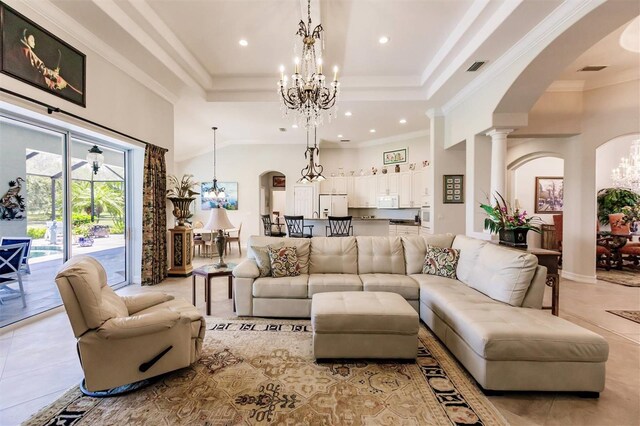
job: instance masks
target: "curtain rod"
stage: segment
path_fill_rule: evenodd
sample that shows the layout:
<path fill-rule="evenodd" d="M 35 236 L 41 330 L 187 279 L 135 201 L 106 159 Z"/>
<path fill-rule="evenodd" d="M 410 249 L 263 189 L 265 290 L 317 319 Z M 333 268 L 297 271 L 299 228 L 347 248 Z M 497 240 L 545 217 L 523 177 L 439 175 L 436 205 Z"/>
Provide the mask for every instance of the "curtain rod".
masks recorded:
<path fill-rule="evenodd" d="M 54 112 L 63 114 L 73 118 L 111 132 L 139 142 L 145 145 L 156 146 L 152 144 L 130 135 L 82 117 L 57 107 L 55 107 L 40 101 L 10 90 L 0 87 L 0 91 L 46 108 L 49 115 L 53 114 Z M 168 152 L 168 149 L 159 147 L 160 148 Z"/>

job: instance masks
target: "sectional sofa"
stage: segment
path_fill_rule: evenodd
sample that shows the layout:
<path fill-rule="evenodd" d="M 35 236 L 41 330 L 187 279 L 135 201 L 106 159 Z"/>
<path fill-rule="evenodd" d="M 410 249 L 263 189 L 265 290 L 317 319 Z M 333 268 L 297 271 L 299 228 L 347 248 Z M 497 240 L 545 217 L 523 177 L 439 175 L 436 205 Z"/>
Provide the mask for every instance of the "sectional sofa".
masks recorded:
<path fill-rule="evenodd" d="M 506 390 L 573 391 L 599 393 L 604 388 L 605 366 L 608 355 L 608 344 L 601 336 L 541 310 L 547 268 L 538 266 L 536 256 L 461 235 L 434 235 L 430 236 L 378 237 L 357 237 L 297 239 L 252 236 L 249 241 L 248 258 L 234 269 L 234 293 L 237 315 L 244 316 L 309 318 L 311 309 L 312 295 L 323 292 L 362 291 L 390 292 L 400 294 L 419 314 L 420 318 L 486 390 Z M 301 268 L 299 276 L 282 278 L 260 277 L 252 248 L 282 242 L 289 246 L 295 246 Z M 454 248 L 461 251 L 456 270 L 457 280 L 421 273 L 428 245 Z"/>

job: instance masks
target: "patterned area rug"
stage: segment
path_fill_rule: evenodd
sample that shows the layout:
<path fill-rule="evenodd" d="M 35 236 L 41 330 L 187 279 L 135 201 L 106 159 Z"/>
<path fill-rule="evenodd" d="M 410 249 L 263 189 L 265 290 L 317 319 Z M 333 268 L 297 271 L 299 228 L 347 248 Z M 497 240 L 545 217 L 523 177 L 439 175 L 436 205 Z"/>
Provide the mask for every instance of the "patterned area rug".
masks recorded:
<path fill-rule="evenodd" d="M 620 310 L 608 310 L 606 311 L 610 313 L 621 317 L 637 323 L 640 323 L 640 311 Z"/>
<path fill-rule="evenodd" d="M 155 384 L 135 393 L 118 397 L 99 399 L 83 396 L 77 387 L 70 390 L 58 400 L 32 417 L 25 425 L 236 425 L 240 424 L 285 425 L 507 425 L 505 420 L 483 394 L 472 379 L 422 324 L 419 334 L 419 355 L 415 363 L 361 361 L 316 363 L 312 356 L 311 326 L 309 321 L 238 319 L 234 320 L 209 320 L 202 359 L 191 367 L 169 374 Z"/>
<path fill-rule="evenodd" d="M 635 287 L 640 287 L 640 270 L 618 270 L 612 269 L 608 271 L 604 270 L 597 270 L 597 279 L 609 282 L 626 286 Z"/>

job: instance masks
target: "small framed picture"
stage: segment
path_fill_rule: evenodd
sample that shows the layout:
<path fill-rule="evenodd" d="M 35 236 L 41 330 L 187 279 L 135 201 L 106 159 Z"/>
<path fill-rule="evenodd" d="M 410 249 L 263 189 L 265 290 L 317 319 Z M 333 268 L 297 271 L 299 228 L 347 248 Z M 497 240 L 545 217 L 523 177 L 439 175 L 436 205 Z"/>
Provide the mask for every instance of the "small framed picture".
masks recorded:
<path fill-rule="evenodd" d="M 460 204 L 464 203 L 464 175 L 443 175 L 443 204 Z"/>
<path fill-rule="evenodd" d="M 538 177 L 535 178 L 535 213 L 540 214 L 555 214 L 562 213 L 563 209 L 563 177 Z"/>
<path fill-rule="evenodd" d="M 272 186 L 278 188 L 285 188 L 286 186 L 286 177 L 284 176 L 273 176 L 272 179 Z"/>
<path fill-rule="evenodd" d="M 407 162 L 407 148 L 404 148 L 391 151 L 387 151 L 383 153 L 383 165 L 398 164 L 402 164 Z"/>

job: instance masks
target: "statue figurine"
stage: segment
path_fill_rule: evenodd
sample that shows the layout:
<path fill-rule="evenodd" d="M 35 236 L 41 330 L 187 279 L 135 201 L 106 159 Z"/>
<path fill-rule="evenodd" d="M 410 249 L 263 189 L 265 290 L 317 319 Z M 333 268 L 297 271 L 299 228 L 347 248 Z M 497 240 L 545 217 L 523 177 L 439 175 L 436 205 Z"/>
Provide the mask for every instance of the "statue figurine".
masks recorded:
<path fill-rule="evenodd" d="M 395 167 L 395 173 L 399 173 L 400 171 L 400 165 L 396 164 Z"/>

